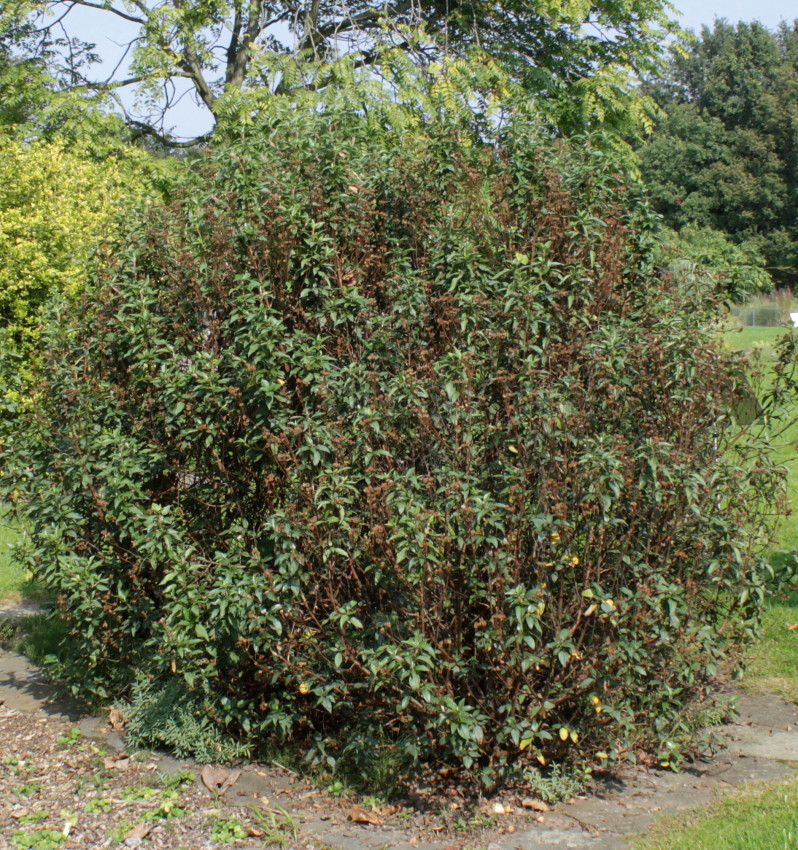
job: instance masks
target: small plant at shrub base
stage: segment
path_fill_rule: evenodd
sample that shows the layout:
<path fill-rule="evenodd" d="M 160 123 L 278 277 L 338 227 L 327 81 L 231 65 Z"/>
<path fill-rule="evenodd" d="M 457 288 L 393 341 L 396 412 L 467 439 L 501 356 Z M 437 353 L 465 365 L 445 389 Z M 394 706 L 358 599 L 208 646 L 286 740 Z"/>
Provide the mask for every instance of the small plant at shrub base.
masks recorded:
<path fill-rule="evenodd" d="M 376 99 L 357 111 L 344 94 L 331 93 L 312 109 L 274 105 L 244 137 L 215 149 L 188 173 L 171 203 L 132 222 L 79 309 L 65 308 L 49 326 L 40 405 L 5 454 L 5 479 L 32 531 L 24 562 L 55 592 L 80 652 L 63 662 L 63 675 L 101 699 L 126 693 L 135 670 L 154 692 L 181 694 L 215 723 L 246 742 L 293 741 L 321 766 L 343 763 L 393 783 L 412 765 L 449 764 L 488 790 L 549 763 L 608 763 L 692 734 L 679 716 L 755 628 L 767 567 L 757 558 L 758 534 L 782 486 L 763 441 L 732 423 L 729 410 L 740 367 L 712 341 L 713 293 L 656 272 L 654 225 L 612 161 L 587 139 L 571 147 L 538 136 L 533 123 L 519 114 L 489 136 L 439 114 L 404 132 Z"/>

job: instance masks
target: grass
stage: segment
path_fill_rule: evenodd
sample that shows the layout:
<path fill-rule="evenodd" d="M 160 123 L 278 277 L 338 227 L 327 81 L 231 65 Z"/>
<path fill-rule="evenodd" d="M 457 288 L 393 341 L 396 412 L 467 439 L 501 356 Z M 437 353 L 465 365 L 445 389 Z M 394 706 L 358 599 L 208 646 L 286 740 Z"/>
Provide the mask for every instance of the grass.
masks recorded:
<path fill-rule="evenodd" d="M 766 349 L 772 349 L 773 343 L 792 329 L 784 327 L 743 327 L 741 328 L 728 328 L 723 333 L 723 341 L 731 348 L 737 350 Z"/>
<path fill-rule="evenodd" d="M 783 599 L 770 601 L 765 614 L 762 639 L 748 652 L 748 669 L 742 684 L 745 689 L 759 692 L 776 693 L 798 704 L 798 627 L 798 593 L 793 592 Z"/>
<path fill-rule="evenodd" d="M 741 792 L 718 801 L 707 810 L 680 818 L 680 829 L 674 832 L 672 819 L 656 828 L 650 835 L 633 845 L 638 850 L 749 850 L 793 850 L 798 844 L 798 779 L 786 782 L 770 783 L 749 786 Z"/>
<path fill-rule="evenodd" d="M 0 512 L 0 602 L 26 600 L 42 602 L 50 599 L 50 595 L 37 583 L 28 578 L 11 557 L 11 546 L 18 541 L 21 535 L 14 523 Z"/>
<path fill-rule="evenodd" d="M 18 598 L 24 594 L 25 586 L 25 578 L 11 561 L 10 548 L 19 536 L 17 531 L 9 521 L 0 516 L 0 600 L 11 598 Z"/>

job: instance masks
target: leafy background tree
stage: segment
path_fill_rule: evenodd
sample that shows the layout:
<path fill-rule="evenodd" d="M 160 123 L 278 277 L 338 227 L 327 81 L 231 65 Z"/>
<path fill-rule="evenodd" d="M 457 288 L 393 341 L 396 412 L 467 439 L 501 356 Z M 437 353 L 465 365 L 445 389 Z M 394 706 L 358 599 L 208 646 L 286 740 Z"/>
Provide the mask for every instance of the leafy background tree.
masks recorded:
<path fill-rule="evenodd" d="M 648 80 L 646 88 L 665 113 L 648 143 L 640 151 L 642 172 L 655 205 L 671 226 L 678 229 L 689 224 L 719 231 L 750 251 L 759 252 L 778 282 L 795 282 L 798 265 L 798 21 L 772 32 L 757 23 L 732 24 L 718 20 L 711 30 L 705 27 L 697 39 L 680 41 L 672 50 L 662 75 Z"/>
<path fill-rule="evenodd" d="M 225 115 L 227 98 L 244 89 L 259 88 L 261 92 L 286 93 L 307 86 L 316 88 L 334 81 L 325 65 L 345 56 L 354 66 L 378 72 L 384 51 L 405 51 L 419 67 L 448 59 L 481 57 L 497 62 L 530 93 L 561 108 L 561 121 L 580 125 L 590 118 L 618 122 L 640 113 L 639 98 L 630 83 L 630 70 L 640 72 L 652 67 L 662 37 L 672 30 L 666 0 L 550 0 L 455 3 L 439 1 L 421 5 L 403 0 L 388 4 L 363 2 L 345 5 L 329 0 L 300 3 L 295 0 L 227 0 L 178 2 L 174 0 L 95 3 L 84 0 L 1 0 L 0 15 L 8 32 L 40 32 L 40 42 L 28 38 L 36 56 L 45 51 L 58 56 L 61 84 L 66 88 L 112 96 L 124 111 L 131 127 L 167 141 L 164 115 L 181 92 L 176 84 L 185 83 L 216 121 Z M 98 29 L 111 17 L 131 27 L 128 68 L 123 61 L 118 72 L 99 80 L 91 63 L 92 46 L 71 37 L 57 38 L 58 31 L 71 32 L 71 14 L 82 7 L 96 16 Z M 119 93 L 130 86 L 138 91 L 137 109 L 132 110 Z"/>

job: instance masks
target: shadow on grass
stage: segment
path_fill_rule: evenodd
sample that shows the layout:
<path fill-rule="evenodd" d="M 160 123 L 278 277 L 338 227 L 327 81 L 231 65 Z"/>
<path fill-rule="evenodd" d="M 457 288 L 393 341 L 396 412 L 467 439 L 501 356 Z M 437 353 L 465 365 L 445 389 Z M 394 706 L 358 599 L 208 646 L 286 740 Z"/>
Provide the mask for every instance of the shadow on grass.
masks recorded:
<path fill-rule="evenodd" d="M 36 666 L 45 666 L 62 652 L 68 634 L 66 624 L 53 612 L 48 611 L 38 614 L 12 619 L 0 619 L 0 647 L 24 655 Z"/>

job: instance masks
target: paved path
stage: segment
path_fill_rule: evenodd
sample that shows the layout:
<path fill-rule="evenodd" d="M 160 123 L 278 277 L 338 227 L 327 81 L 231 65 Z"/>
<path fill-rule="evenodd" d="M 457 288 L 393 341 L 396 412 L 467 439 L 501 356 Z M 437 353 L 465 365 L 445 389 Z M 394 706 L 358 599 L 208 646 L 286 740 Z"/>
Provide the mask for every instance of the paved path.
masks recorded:
<path fill-rule="evenodd" d="M 530 816 L 511 834 L 486 835 L 479 842 L 490 850 L 542 850 L 546 848 L 589 848 L 607 850 L 626 847 L 626 837 L 646 830 L 658 817 L 704 806 L 720 791 L 728 791 L 751 781 L 785 778 L 795 774 L 794 765 L 798 764 L 798 714 L 794 706 L 774 696 L 739 696 L 740 717 L 723 729 L 729 746 L 710 762 L 698 764 L 679 774 L 641 769 L 631 771 L 599 788 L 591 797 L 577 799 L 574 804 L 557 806 L 538 823 Z M 451 840 L 424 843 L 411 833 L 375 826 L 333 822 L 302 807 L 302 793 L 285 775 L 271 775 L 254 767 L 245 769 L 227 794 L 240 797 L 279 799 L 281 807 L 300 816 L 304 835 L 315 837 L 334 850 L 376 850 L 381 847 L 396 850 L 444 850 L 453 846 Z M 107 718 L 80 718 L 77 708 L 65 700 L 57 698 L 38 670 L 20 655 L 0 650 L 0 704 L 18 711 L 48 714 L 78 722 L 85 735 L 102 739 L 109 748 L 122 749 L 125 744 L 120 734 L 109 731 Z M 159 766 L 168 772 L 187 765 L 165 756 Z"/>

